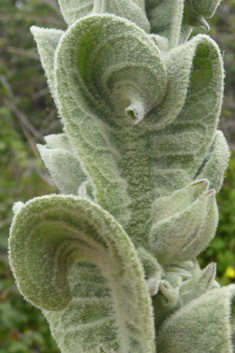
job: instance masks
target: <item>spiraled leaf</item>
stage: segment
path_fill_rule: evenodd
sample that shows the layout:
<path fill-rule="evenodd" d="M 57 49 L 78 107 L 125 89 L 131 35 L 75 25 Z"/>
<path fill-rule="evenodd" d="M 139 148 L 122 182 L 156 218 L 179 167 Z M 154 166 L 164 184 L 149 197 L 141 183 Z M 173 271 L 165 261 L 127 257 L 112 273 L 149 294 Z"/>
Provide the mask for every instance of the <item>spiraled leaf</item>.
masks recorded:
<path fill-rule="evenodd" d="M 161 326 L 157 333 L 158 353 L 199 353 L 203 352 L 210 353 L 232 353 L 234 350 L 234 336 L 235 332 L 234 315 L 234 307 L 235 285 L 212 290 L 192 301 L 167 319 Z"/>
<path fill-rule="evenodd" d="M 87 18 L 78 22 L 72 26 L 64 37 L 57 54 L 57 72 L 58 92 L 60 96 L 61 110 L 67 132 L 95 186 L 97 201 L 125 226 L 130 218 L 131 214 L 127 207 L 131 204 L 131 190 L 127 191 L 128 184 L 126 178 L 134 180 L 136 175 L 135 170 L 143 170 L 148 158 L 142 161 L 142 155 L 146 155 L 143 148 L 146 144 L 143 138 L 143 129 L 133 126 L 132 119 L 136 122 L 140 121 L 151 107 L 162 99 L 166 86 L 166 76 L 165 67 L 158 49 L 147 35 L 135 25 L 127 21 L 111 15 L 101 15 Z M 145 195 L 146 184 L 143 179 L 139 185 L 145 184 L 144 188 L 141 192 Z"/>
<path fill-rule="evenodd" d="M 47 77 L 49 87 L 52 95 L 55 101 L 56 105 L 58 105 L 58 103 L 55 88 L 55 77 L 54 62 L 55 52 L 58 45 L 60 39 L 64 32 L 60 30 L 52 29 L 45 29 L 34 26 L 31 27 L 31 31 L 37 44 L 37 47 L 40 55 L 41 61 Z"/>
<path fill-rule="evenodd" d="M 212 188 L 219 192 L 223 182 L 224 177 L 224 173 L 228 166 L 228 162 L 230 155 L 229 148 L 225 138 L 222 131 L 216 131 L 214 139 L 212 145 L 202 165 L 199 170 L 199 174 L 196 179 L 207 178 L 210 182 L 211 188 Z"/>
<path fill-rule="evenodd" d="M 71 27 L 61 41 L 57 54 L 57 85 L 61 108 L 66 130 L 79 156 L 95 187 L 95 192 L 98 203 L 112 214 L 125 228 L 137 247 L 146 246 L 149 226 L 149 210 L 153 201 L 157 197 L 169 194 L 176 189 L 182 188 L 194 178 L 212 142 L 218 120 L 220 110 L 223 84 L 223 73 L 220 53 L 216 45 L 209 37 L 200 35 L 180 47 L 173 50 L 164 55 L 168 71 L 168 83 L 166 92 L 166 71 L 160 52 L 149 37 L 135 25 L 123 19 L 111 15 L 90 16 Z M 133 116 L 137 124 L 133 126 L 129 115 Z"/>
<path fill-rule="evenodd" d="M 68 353 L 87 352 L 96 352 L 100 343 L 106 343 L 110 349 L 119 347 L 120 352 L 154 352 L 154 335 L 152 309 L 142 267 L 138 259 L 137 254 L 130 240 L 119 224 L 106 212 L 91 202 L 73 196 L 51 195 L 34 199 L 25 204 L 16 215 L 12 224 L 9 244 L 11 265 L 20 290 L 25 297 L 33 304 L 45 310 L 48 319 L 51 323 L 53 332 L 63 352 Z M 67 275 L 75 263 L 82 263 L 74 268 L 70 274 L 68 283 Z M 57 311 L 50 314 L 46 311 Z"/>
<path fill-rule="evenodd" d="M 62 14 L 66 22 L 70 25 L 71 25 L 77 20 L 87 15 L 92 12 L 94 1 L 95 0 L 58 0 Z"/>
<path fill-rule="evenodd" d="M 65 194 L 78 194 L 78 189 L 83 182 L 87 179 L 87 176 L 82 168 L 80 163 L 78 159 L 73 152 L 72 147 L 68 139 L 65 134 L 60 134 L 54 135 L 47 136 L 46 140 L 50 142 L 46 145 L 37 145 L 38 149 L 43 160 L 46 166 L 50 173 L 53 180 L 61 192 Z"/>

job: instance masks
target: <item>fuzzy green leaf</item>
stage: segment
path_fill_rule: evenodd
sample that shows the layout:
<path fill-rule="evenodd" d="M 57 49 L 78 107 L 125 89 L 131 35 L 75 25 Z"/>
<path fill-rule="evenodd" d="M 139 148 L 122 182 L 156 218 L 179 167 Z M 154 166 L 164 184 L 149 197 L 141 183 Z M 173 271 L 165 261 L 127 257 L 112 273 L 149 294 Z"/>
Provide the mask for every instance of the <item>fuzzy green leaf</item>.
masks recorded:
<path fill-rule="evenodd" d="M 223 73 L 221 57 L 217 46 L 209 37 L 200 35 L 183 45 L 167 53 L 162 56 L 154 42 L 138 27 L 123 19 L 111 15 L 89 16 L 71 27 L 61 41 L 57 53 L 56 61 L 57 69 L 56 73 L 58 94 L 60 102 L 60 111 L 69 137 L 94 185 L 97 202 L 111 213 L 125 228 L 137 247 L 146 246 L 149 226 L 149 210 L 153 201 L 157 197 L 169 194 L 174 190 L 185 187 L 195 176 L 204 159 L 207 152 L 211 145 L 217 124 L 220 110 L 223 86 Z M 163 58 L 166 64 L 168 81 L 166 90 L 166 72 Z M 131 122 L 130 115 L 134 118 L 134 126 Z"/>
<path fill-rule="evenodd" d="M 138 151 L 142 149 L 138 135 L 143 133 L 141 128 L 135 129 L 131 121 L 138 123 L 151 108 L 155 104 L 162 100 L 166 87 L 166 76 L 165 67 L 158 49 L 147 35 L 135 25 L 123 19 L 110 15 L 101 15 L 87 18 L 78 22 L 72 26 L 64 37 L 57 56 L 57 72 L 58 92 L 60 96 L 61 110 L 67 132 L 95 186 L 97 201 L 120 221 L 122 225 L 126 225 L 132 213 L 126 208 L 132 203 L 127 191 L 128 183 L 123 177 L 134 177 L 129 170 L 133 173 L 135 169 L 131 168 L 130 157 L 135 162 Z M 143 164 L 140 157 L 140 165 L 136 167 L 143 169 Z M 142 150 L 141 155 L 146 152 Z M 122 169 L 125 169 L 125 176 Z M 76 65 L 72 64 L 76 61 Z"/>
<path fill-rule="evenodd" d="M 201 26 L 206 28 L 208 31 L 210 27 L 203 17 L 212 17 L 220 1 L 221 0 L 170 0 L 166 1 L 158 0 L 146 0 L 146 8 L 147 16 L 150 22 L 151 28 L 151 32 L 162 36 L 168 39 L 170 48 L 174 48 L 176 46 L 185 42 L 189 37 L 192 31 L 193 27 Z"/>
<path fill-rule="evenodd" d="M 216 271 L 216 264 L 214 263 L 210 263 L 207 267 L 202 270 L 200 268 L 197 262 L 195 262 L 195 267 L 193 271 L 192 276 L 190 277 L 185 281 L 183 283 L 180 288 L 180 294 L 181 304 L 182 306 L 188 303 L 194 299 L 199 298 L 201 295 L 214 288 L 219 288 L 219 284 L 215 281 Z"/>
<path fill-rule="evenodd" d="M 199 170 L 199 174 L 196 179 L 207 178 L 210 182 L 210 186 L 218 192 L 222 186 L 224 177 L 224 173 L 228 166 L 228 162 L 230 157 L 229 147 L 223 134 L 221 131 L 217 131 L 214 138 L 212 145 L 209 151 L 207 156 L 203 162 L 202 166 Z"/>
<path fill-rule="evenodd" d="M 235 286 L 231 285 L 229 286 L 212 290 L 192 301 L 167 319 L 160 328 L 157 333 L 158 353 L 200 353 L 204 352 L 209 353 L 230 353 L 234 352 L 234 337 L 235 333 L 234 314 L 234 308 Z"/>
<path fill-rule="evenodd" d="M 208 192 L 209 188 L 209 182 L 206 178 L 198 181 L 191 183 L 184 188 L 175 191 L 170 195 L 166 197 L 159 198 L 154 201 L 152 205 L 151 214 L 152 223 L 156 224 L 164 220 L 174 216 L 177 213 L 182 213 L 188 208 L 204 193 Z"/>
<path fill-rule="evenodd" d="M 49 171 L 52 178 L 56 185 L 62 193 L 67 194 L 78 194 L 78 189 L 83 182 L 87 180 L 87 176 L 82 168 L 80 163 L 78 159 L 73 152 L 72 147 L 68 139 L 65 134 L 59 134 L 57 135 L 51 135 L 46 137 L 47 145 L 37 145 L 38 149 L 43 160 L 46 166 Z"/>
<path fill-rule="evenodd" d="M 150 30 L 150 25 L 145 13 L 144 0 L 94 0 L 94 7 L 92 13 L 96 14 L 108 13 L 125 18 L 137 24 L 140 28 L 144 29 L 148 34 Z"/>
<path fill-rule="evenodd" d="M 146 0 L 146 8 L 147 16 L 150 22 L 151 28 L 151 32 L 166 37 L 169 41 L 169 47 L 172 48 L 178 44 L 180 36 L 182 19 L 183 19 L 184 4 L 184 0 L 170 0 L 166 1 L 158 0 L 157 1 L 153 0 Z"/>
<path fill-rule="evenodd" d="M 71 25 L 77 20 L 87 15 L 92 12 L 94 1 L 95 0 L 58 0 L 62 14 L 66 22 L 70 25 Z"/>
<path fill-rule="evenodd" d="M 215 12 L 221 1 L 222 0 L 187 0 L 191 5 L 194 11 L 203 16 L 208 18 L 212 17 Z"/>
<path fill-rule="evenodd" d="M 54 99 L 56 105 L 58 106 L 57 96 L 55 90 L 55 83 L 54 62 L 55 52 L 59 42 L 64 32 L 60 30 L 52 29 L 45 29 L 34 26 L 31 27 L 31 31 L 37 44 L 38 51 L 40 55 L 41 61 L 47 77 L 49 87 L 52 95 Z"/>
<path fill-rule="evenodd" d="M 158 329 L 167 317 L 181 308 L 191 301 L 212 289 L 220 287 L 215 280 L 216 270 L 216 265 L 213 263 L 209 264 L 205 269 L 201 270 L 197 262 L 188 261 L 164 266 L 164 269 L 160 280 L 159 281 L 159 292 L 153 298 L 153 304 L 155 315 L 155 324 Z"/>
<path fill-rule="evenodd" d="M 144 269 L 145 277 L 148 287 L 150 295 L 155 295 L 158 291 L 159 286 L 159 282 L 161 278 L 162 272 L 163 271 L 161 266 L 158 262 L 156 258 L 154 257 L 147 251 L 143 248 L 141 247 L 137 249 L 138 256 Z"/>
<path fill-rule="evenodd" d="M 164 54 L 164 59 L 167 69 L 167 90 L 162 102 L 152 109 L 148 114 L 142 123 L 149 123 L 153 129 L 161 129 L 175 120 L 186 102 L 189 88 L 194 89 L 194 87 L 189 87 L 193 85 L 192 78 L 192 74 L 197 75 L 196 70 L 194 63 L 197 61 L 201 61 L 201 67 L 202 75 L 205 76 L 209 74 L 206 71 L 209 63 L 205 61 L 210 61 L 209 53 L 204 53 L 199 51 L 199 47 L 204 45 L 208 51 L 210 47 L 214 50 L 215 43 L 206 36 L 198 35 L 188 42 Z M 188 141 L 181 147 L 185 148 L 187 143 L 187 147 L 192 149 L 194 148 L 192 135 L 191 138 L 190 145 Z M 217 74 L 221 74 L 221 66 L 220 69 Z M 203 57 L 204 56 L 208 56 L 207 60 Z M 219 83 L 221 87 L 221 76 Z M 163 146 L 160 146 L 163 151 L 164 152 Z M 165 146 L 166 152 L 168 146 Z M 208 81 L 208 86 L 211 84 Z M 193 104 L 193 99 L 190 103 Z M 221 96 L 219 101 L 221 103 Z"/>
<path fill-rule="evenodd" d="M 185 51 L 185 56 L 192 55 L 192 66 L 190 74 L 190 79 L 184 103 L 176 119 L 164 129 L 155 133 L 151 147 L 153 160 L 155 160 L 156 170 L 156 196 L 172 192 L 174 190 L 181 187 L 179 181 L 187 175 L 191 180 L 194 179 L 212 143 L 217 125 L 221 107 L 223 88 L 223 70 L 221 56 L 217 46 L 208 36 L 202 35 L 198 35 L 190 41 L 174 50 L 179 51 L 188 48 L 188 55 Z M 173 172 L 178 169 L 178 176 Z"/>
<path fill-rule="evenodd" d="M 150 248 L 152 252 L 157 258 L 160 263 L 164 264 L 189 260 L 197 256 L 203 250 L 207 247 L 209 243 L 214 236 L 218 221 L 218 215 L 214 191 L 207 191 L 207 184 L 203 182 L 197 183 L 182 190 L 177 191 L 168 197 L 157 199 L 154 205 L 154 213 L 159 220 L 152 226 L 150 234 Z"/>
<path fill-rule="evenodd" d="M 21 293 L 34 305 L 45 310 L 55 336 L 64 353 L 90 352 L 96 352 L 100 343 L 106 343 L 111 348 L 118 348 L 120 352 L 155 352 L 152 309 L 142 267 L 138 259 L 137 254 L 130 240 L 119 224 L 108 213 L 89 201 L 72 196 L 52 195 L 33 199 L 26 203 L 15 216 L 11 230 L 9 245 L 11 265 Z M 67 278 L 69 272 L 75 263 L 82 263 L 69 274 L 72 289 Z M 48 311 L 57 311 L 51 315 Z"/>

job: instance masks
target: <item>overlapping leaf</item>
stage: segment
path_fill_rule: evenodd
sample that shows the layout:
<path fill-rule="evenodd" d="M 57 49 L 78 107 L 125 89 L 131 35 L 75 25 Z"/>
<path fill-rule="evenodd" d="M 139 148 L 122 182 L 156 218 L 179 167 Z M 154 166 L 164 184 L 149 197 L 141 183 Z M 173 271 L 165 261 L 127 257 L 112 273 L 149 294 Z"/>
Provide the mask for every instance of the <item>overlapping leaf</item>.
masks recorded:
<path fill-rule="evenodd" d="M 101 15 L 88 17 L 74 24 L 62 38 L 56 56 L 56 71 L 57 89 L 61 112 L 67 133 L 93 182 L 98 203 L 117 218 L 130 235 L 136 245 L 145 247 L 149 226 L 149 210 L 153 201 L 157 197 L 169 194 L 176 189 L 184 187 L 195 177 L 212 143 L 217 124 L 221 103 L 223 84 L 223 71 L 220 53 L 216 45 L 209 37 L 201 35 L 162 56 L 152 40 L 134 24 L 111 15 Z M 167 88 L 165 65 L 167 69 Z"/>
<path fill-rule="evenodd" d="M 201 270 L 197 262 L 188 261 L 186 262 L 181 262 L 164 266 L 158 285 L 159 290 L 153 298 L 153 304 L 155 315 L 155 325 L 157 329 L 161 326 L 164 321 L 173 313 L 180 309 L 193 300 L 212 289 L 220 287 L 215 280 L 216 272 L 216 265 L 213 263 L 209 264 L 205 269 Z"/>
<path fill-rule="evenodd" d="M 140 28 L 144 29 L 148 34 L 150 30 L 150 25 L 148 20 L 146 16 L 144 2 L 143 0 L 94 0 L 94 5 L 92 13 L 94 14 L 99 13 L 99 14 L 108 13 L 125 18 L 137 24 Z"/>
<path fill-rule="evenodd" d="M 204 180 L 193 184 L 181 190 L 177 190 L 171 195 L 167 197 L 159 198 L 153 203 L 153 225 L 150 234 L 150 247 L 151 251 L 156 257 L 161 264 L 168 264 L 191 260 L 207 247 L 214 236 L 218 221 L 218 213 L 216 204 L 214 191 L 208 191 L 208 181 Z"/>
<path fill-rule="evenodd" d="M 55 89 L 55 81 L 54 62 L 55 52 L 58 45 L 60 39 L 64 32 L 60 30 L 50 29 L 39 28 L 35 26 L 31 27 L 31 31 L 34 36 L 37 45 L 41 60 L 42 65 L 45 71 L 47 77 L 48 83 L 51 93 L 56 105 L 58 106 L 58 102 Z"/>
<path fill-rule="evenodd" d="M 92 12 L 94 1 L 95 0 L 58 0 L 59 2 L 60 8 L 64 18 L 66 22 L 70 25 L 74 23 L 77 20 L 87 15 Z"/>
<path fill-rule="evenodd" d="M 191 5 L 193 10 L 197 13 L 208 18 L 212 17 L 216 10 L 221 0 L 187 0 Z"/>
<path fill-rule="evenodd" d="M 147 16 L 150 22 L 151 28 L 151 32 L 162 36 L 168 39 L 170 49 L 186 41 L 189 37 L 192 31 L 193 27 L 200 26 L 204 27 L 209 31 L 209 26 L 204 17 L 209 18 L 213 15 L 221 0 L 170 0 L 166 1 L 160 0 L 146 0 L 146 8 Z"/>
<path fill-rule="evenodd" d="M 111 15 L 100 15 L 87 18 L 76 23 L 63 38 L 57 53 L 57 75 L 58 95 L 60 96 L 61 112 L 67 132 L 96 188 L 96 197 L 99 204 L 111 213 L 125 226 L 131 217 L 131 213 L 128 206 L 132 203 L 130 186 L 135 194 L 137 190 L 134 185 L 128 185 L 127 177 L 133 181 L 137 177 L 135 184 L 139 183 L 139 189 L 143 196 L 142 184 L 146 191 L 146 180 L 142 179 L 137 171 L 146 173 L 149 179 L 148 170 L 144 170 L 149 158 L 145 154 L 145 133 L 141 128 L 133 126 L 132 122 L 133 118 L 137 123 L 157 103 L 162 100 L 166 87 L 166 76 L 165 67 L 159 51 L 150 38 L 136 26 L 127 21 Z"/>
<path fill-rule="evenodd" d="M 169 47 L 172 48 L 176 46 L 179 42 L 181 30 L 181 26 L 183 18 L 184 8 L 184 0 L 170 0 L 166 1 L 160 0 L 154 1 L 156 0 L 146 0 L 146 10 L 148 18 L 150 22 L 151 28 L 151 33 L 155 33 L 162 36 L 167 38 L 169 42 Z"/>
<path fill-rule="evenodd" d="M 53 333 L 64 353 L 90 352 L 97 352 L 99 344 L 104 343 L 109 350 L 112 348 L 124 353 L 131 353 L 154 352 L 154 326 L 150 298 L 144 278 L 143 270 L 133 246 L 131 242 L 119 224 L 106 212 L 89 201 L 70 196 L 51 195 L 34 199 L 21 208 L 16 215 L 11 229 L 10 242 L 10 261 L 21 292 L 34 305 L 43 309 L 51 325 Z M 68 273 L 75 263 L 82 263 L 75 266 L 67 279 Z"/>
<path fill-rule="evenodd" d="M 166 320 L 160 328 L 157 334 L 158 350 L 159 353 L 199 353 L 203 352 L 210 353 L 230 353 L 234 352 L 234 336 L 235 332 L 234 317 L 234 307 L 235 285 L 212 290 L 192 301 L 174 314 L 170 318 Z"/>
<path fill-rule="evenodd" d="M 222 131 L 217 131 L 215 135 L 214 140 L 202 165 L 199 169 L 197 179 L 206 178 L 210 180 L 210 186 L 218 192 L 222 185 L 224 177 L 224 173 L 227 168 L 228 162 L 230 155 L 229 148 L 225 138 Z"/>
<path fill-rule="evenodd" d="M 219 191 L 228 159 L 228 149 L 222 134 L 216 132 L 223 88 L 223 73 L 221 56 L 217 46 L 209 37 L 200 35 L 184 44 L 195 25 L 208 26 L 203 18 L 212 16 L 220 0 L 146 0 L 146 13 L 143 0 L 59 0 L 64 19 L 71 26 L 66 33 L 56 30 L 32 28 L 51 91 L 65 127 L 65 134 L 47 136 L 47 146 L 39 146 L 39 151 L 56 184 L 64 194 L 75 194 L 83 197 L 53 195 L 34 199 L 25 204 L 17 203 L 14 208 L 16 215 L 11 229 L 10 244 L 10 260 L 19 287 L 26 299 L 43 310 L 50 324 L 54 336 L 64 353 L 91 353 L 116 351 L 122 353 L 155 353 L 153 314 L 149 295 L 153 297 L 158 353 L 233 352 L 234 336 L 233 299 L 235 292 L 234 286 L 215 291 L 215 265 L 211 264 L 202 271 L 196 262 L 189 261 L 205 248 L 214 235 L 217 223 L 217 209 L 215 199 L 215 190 L 209 191 L 209 185 Z M 125 228 L 138 250 L 136 250 L 121 225 Z M 208 178 L 194 183 L 193 179 Z M 148 35 L 150 26 L 154 34 Z M 100 207 L 88 199 L 94 199 Z"/>
<path fill-rule="evenodd" d="M 81 164 L 73 151 L 73 149 L 68 139 L 65 134 L 59 134 L 57 135 L 50 135 L 45 138 L 47 145 L 37 145 L 38 149 L 43 160 L 53 180 L 59 189 L 63 194 L 72 194 L 77 195 L 79 187 L 87 180 L 87 176 L 82 167 Z"/>

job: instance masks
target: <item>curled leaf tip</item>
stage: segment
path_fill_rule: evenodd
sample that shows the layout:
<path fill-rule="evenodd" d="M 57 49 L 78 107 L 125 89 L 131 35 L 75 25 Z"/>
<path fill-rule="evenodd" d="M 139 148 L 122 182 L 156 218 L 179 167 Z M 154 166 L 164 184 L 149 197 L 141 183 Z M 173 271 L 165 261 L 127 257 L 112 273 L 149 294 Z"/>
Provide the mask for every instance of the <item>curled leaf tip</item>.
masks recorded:
<path fill-rule="evenodd" d="M 142 103 L 140 102 L 134 102 L 136 103 L 132 103 L 129 107 L 127 107 L 125 111 L 127 115 L 133 118 L 133 117 L 135 118 L 132 122 L 132 124 L 136 125 L 136 124 L 140 123 L 143 119 L 145 115 L 144 107 Z"/>
<path fill-rule="evenodd" d="M 199 27 L 200 26 L 206 29 L 207 33 L 208 31 L 209 33 L 210 27 L 208 23 L 204 18 L 205 17 L 201 16 L 198 18 Z"/>
<path fill-rule="evenodd" d="M 179 292 L 177 288 L 173 288 L 168 281 L 162 280 L 159 284 L 159 289 L 165 298 L 167 302 L 165 305 L 171 307 L 171 308 L 176 306 L 177 303 L 179 298 Z"/>
<path fill-rule="evenodd" d="M 160 270 L 158 274 L 154 277 L 151 277 L 151 278 L 147 280 L 147 284 L 149 293 L 151 296 L 155 296 L 158 292 L 159 290 L 159 284 L 162 282 L 160 282 L 162 274 L 162 270 Z"/>

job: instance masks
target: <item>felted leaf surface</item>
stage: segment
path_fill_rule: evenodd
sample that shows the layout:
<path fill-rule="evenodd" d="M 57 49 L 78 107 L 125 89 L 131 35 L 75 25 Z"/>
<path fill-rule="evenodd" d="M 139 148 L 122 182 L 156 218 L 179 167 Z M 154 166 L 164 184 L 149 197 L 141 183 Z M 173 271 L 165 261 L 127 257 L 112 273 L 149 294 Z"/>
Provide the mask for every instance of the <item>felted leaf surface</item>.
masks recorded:
<path fill-rule="evenodd" d="M 180 295 L 182 306 L 190 302 L 194 299 L 198 298 L 209 290 L 220 287 L 216 281 L 215 282 L 216 270 L 216 265 L 215 263 L 211 263 L 202 270 L 200 268 L 199 263 L 195 262 L 193 271 L 192 276 L 185 281 L 183 283 L 180 288 Z"/>
<path fill-rule="evenodd" d="M 221 1 L 222 0 L 188 0 L 191 5 L 195 11 L 196 12 L 199 14 L 208 18 L 212 17 L 215 12 Z"/>
<path fill-rule="evenodd" d="M 184 0 L 170 0 L 166 1 L 158 0 L 157 1 L 151 0 L 146 0 L 146 8 L 147 16 L 150 22 L 151 28 L 151 32 L 166 37 L 169 41 L 169 47 L 172 48 L 176 46 L 179 43 L 182 23 L 184 10 Z"/>
<path fill-rule="evenodd" d="M 65 134 L 59 134 L 57 135 L 53 135 L 47 136 L 46 141 L 48 142 L 47 145 L 37 145 L 38 149 L 43 160 L 53 180 L 61 192 L 65 194 L 72 194 L 77 195 L 79 186 L 85 181 L 87 180 L 87 176 L 82 168 L 80 163 L 78 159 L 73 152 L 72 147 L 68 139 Z"/>
<path fill-rule="evenodd" d="M 173 48 L 180 44 L 184 43 L 189 37 L 192 31 L 193 27 L 201 26 L 209 30 L 209 26 L 203 17 L 212 17 L 216 9 L 219 4 L 220 0 L 170 0 L 166 1 L 160 0 L 146 0 L 146 8 L 147 16 L 150 22 L 151 28 L 151 32 L 155 33 L 168 39 L 170 48 Z"/>
<path fill-rule="evenodd" d="M 71 25 L 77 20 L 87 15 L 92 12 L 94 0 L 58 0 L 62 14 L 66 22 L 70 25 Z"/>
<path fill-rule="evenodd" d="M 225 138 L 222 131 L 216 131 L 214 139 L 212 145 L 199 171 L 199 176 L 198 174 L 197 179 L 206 178 L 210 181 L 211 188 L 212 188 L 219 192 L 223 182 L 224 177 L 224 173 L 228 166 L 228 163 L 230 156 L 229 148 Z"/>
<path fill-rule="evenodd" d="M 104 13 L 108 13 L 125 18 L 137 24 L 140 28 L 144 29 L 148 34 L 150 30 L 150 25 L 148 20 L 146 16 L 144 2 L 143 0 L 94 0 L 94 7 L 92 13 L 94 14 L 98 13 L 100 14 Z"/>
<path fill-rule="evenodd" d="M 195 176 L 204 159 L 207 152 L 211 145 L 216 128 L 221 104 L 223 71 L 220 53 L 217 46 L 209 37 L 200 35 L 178 48 L 166 53 L 162 56 L 154 42 L 139 28 L 126 20 L 110 15 L 89 16 L 73 25 L 63 37 L 58 48 L 56 60 L 56 71 L 57 87 L 60 104 L 60 111 L 69 137 L 94 185 L 97 202 L 111 213 L 125 228 L 137 247 L 146 245 L 150 224 L 149 220 L 151 204 L 156 197 L 170 194 L 173 190 L 185 187 Z"/>
<path fill-rule="evenodd" d="M 126 177 L 133 179 L 137 176 L 135 171 L 144 170 L 145 164 L 148 165 L 148 158 L 142 161 L 145 143 L 142 128 L 133 129 L 132 119 L 141 120 L 144 116 L 144 112 L 149 110 L 156 103 L 162 99 L 166 86 L 166 76 L 165 67 L 161 59 L 160 52 L 149 37 L 135 25 L 127 21 L 111 15 L 101 15 L 87 18 L 78 22 L 69 29 L 58 52 L 57 59 L 57 72 L 58 92 L 60 96 L 61 110 L 67 132 L 95 186 L 97 201 L 120 221 L 124 226 L 131 217 L 131 212 L 127 208 L 131 202 Z M 140 182 L 140 189 L 145 188 L 146 180 L 140 180 L 139 176 L 136 184 Z M 151 85 L 153 91 L 148 90 Z M 135 155 L 139 155 L 138 162 Z M 121 170 L 125 168 L 125 175 Z M 140 193 L 145 194 L 144 190 Z"/>
<path fill-rule="evenodd" d="M 213 262 L 201 271 L 199 264 L 195 261 L 188 261 L 186 262 L 181 262 L 174 264 L 165 265 L 162 275 L 159 281 L 159 290 L 153 298 L 152 297 L 155 316 L 155 325 L 157 330 L 165 320 L 168 317 L 181 308 L 193 300 L 212 289 L 220 287 L 215 280 L 216 272 L 216 266 Z"/>
<path fill-rule="evenodd" d="M 165 264 L 190 260 L 195 257 L 203 250 L 207 247 L 209 243 L 214 236 L 218 221 L 218 213 L 216 204 L 214 191 L 207 192 L 208 184 L 203 181 L 192 185 L 184 189 L 177 191 L 170 196 L 157 199 L 154 205 L 154 209 L 155 219 L 159 217 L 163 218 L 152 225 L 149 241 L 151 250 L 161 264 Z"/>
<path fill-rule="evenodd" d="M 40 55 L 42 65 L 45 71 L 47 77 L 48 83 L 51 93 L 56 105 L 58 106 L 57 96 L 55 90 L 55 82 L 54 63 L 55 51 L 58 45 L 60 39 L 64 32 L 60 30 L 50 29 L 45 29 L 34 26 L 31 27 L 31 31 L 37 44 L 38 51 Z"/>
<path fill-rule="evenodd" d="M 87 352 L 97 352 L 99 344 L 103 343 L 109 348 L 118 349 L 119 353 L 144 352 L 155 352 L 152 309 L 142 267 L 138 259 L 137 254 L 130 240 L 119 224 L 114 220 L 112 216 L 91 202 L 73 196 L 51 195 L 34 199 L 26 203 L 15 216 L 11 231 L 9 244 L 11 265 L 20 290 L 27 300 L 44 310 L 57 313 L 46 313 L 54 334 L 63 352 L 68 353 Z M 69 282 L 67 278 L 70 269 Z M 72 266 L 78 263 L 73 270 Z"/>
<path fill-rule="evenodd" d="M 202 35 L 198 35 L 190 41 L 174 50 L 182 50 L 187 48 L 189 53 L 186 56 L 192 55 L 192 67 L 190 73 L 190 80 L 183 106 L 176 119 L 164 129 L 156 132 L 151 146 L 153 160 L 152 164 L 156 163 L 156 194 L 160 196 L 161 194 L 172 191 L 176 188 L 177 180 L 171 177 L 175 168 L 179 170 L 178 177 L 184 173 L 191 179 L 195 178 L 197 171 L 200 167 L 203 160 L 212 143 L 218 122 L 218 117 L 220 113 L 223 88 L 223 70 L 221 56 L 217 46 L 208 36 Z"/>
<path fill-rule="evenodd" d="M 199 353 L 203 352 L 210 353 L 230 353 L 234 352 L 234 334 L 235 330 L 234 319 L 234 306 L 235 286 L 232 285 L 218 289 L 214 289 L 192 301 L 167 319 L 162 325 L 157 333 L 158 353 Z"/>

